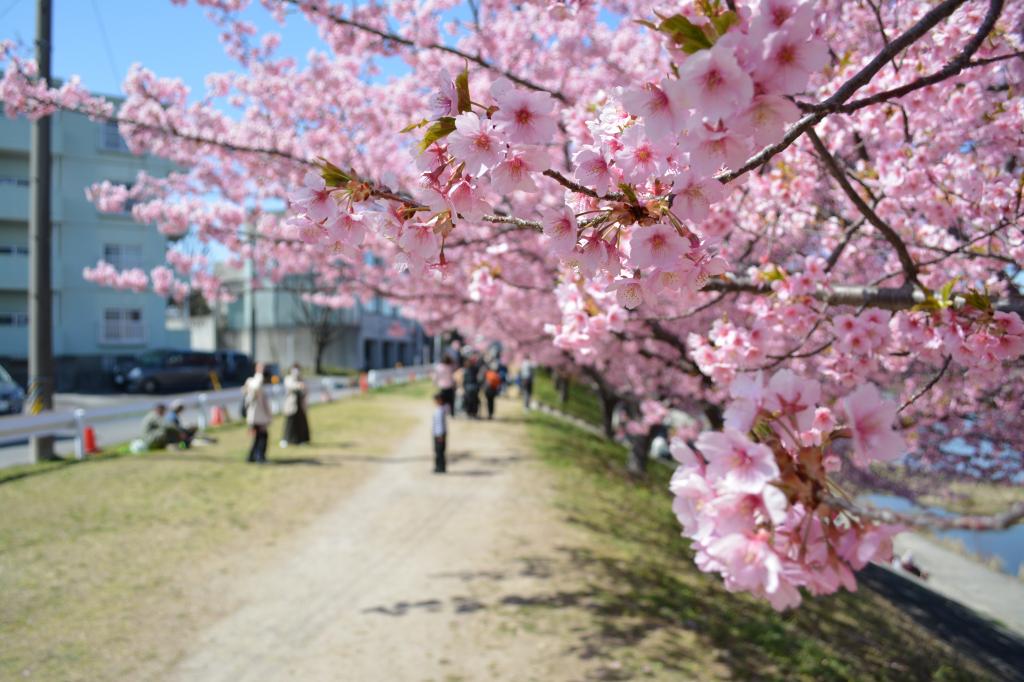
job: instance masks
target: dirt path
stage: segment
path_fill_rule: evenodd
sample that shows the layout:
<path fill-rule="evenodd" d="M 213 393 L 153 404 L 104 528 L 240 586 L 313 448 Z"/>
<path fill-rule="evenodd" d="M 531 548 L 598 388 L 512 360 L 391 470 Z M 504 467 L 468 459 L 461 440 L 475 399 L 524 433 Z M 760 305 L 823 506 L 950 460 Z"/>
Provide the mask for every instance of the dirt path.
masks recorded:
<path fill-rule="evenodd" d="M 533 595 L 552 592 L 552 567 L 573 530 L 556 520 L 550 501 L 551 491 L 539 482 L 538 465 L 528 459 L 521 416 L 510 400 L 499 404 L 507 419 L 493 423 L 452 420 L 449 475 L 432 475 L 428 408 L 424 408 L 420 423 L 391 456 L 364 464 L 374 471 L 338 505 L 285 543 L 265 565 L 244 569 L 223 600 L 239 606 L 201 633 L 168 677 L 181 680 L 411 680 L 524 679 L 524 669 L 537 679 L 549 679 L 569 664 L 546 636 L 521 629 L 508 616 Z M 570 657 L 578 674 L 579 659 Z"/>

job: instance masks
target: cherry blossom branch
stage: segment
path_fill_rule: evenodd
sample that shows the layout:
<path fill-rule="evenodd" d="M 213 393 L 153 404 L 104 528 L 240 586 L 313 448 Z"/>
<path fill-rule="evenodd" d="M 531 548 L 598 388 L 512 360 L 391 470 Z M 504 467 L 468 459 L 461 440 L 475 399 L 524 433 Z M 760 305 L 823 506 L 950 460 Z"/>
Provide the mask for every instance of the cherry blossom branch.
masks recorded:
<path fill-rule="evenodd" d="M 738 169 L 725 172 L 715 176 L 721 183 L 726 184 L 769 161 L 776 155 L 790 146 L 798 138 L 831 113 L 836 113 L 843 104 L 858 90 L 870 81 L 894 56 L 920 39 L 937 24 L 950 16 L 965 0 L 945 0 L 934 7 L 915 24 L 890 42 L 866 65 L 857 73 L 848 80 L 828 98 L 817 105 L 812 105 L 813 111 L 800 119 L 787 130 L 782 140 L 761 150 Z"/>
<path fill-rule="evenodd" d="M 956 516 L 942 516 L 929 512 L 914 514 L 906 514 L 873 507 L 863 507 L 852 502 L 828 494 L 823 501 L 831 506 L 863 519 L 869 519 L 877 522 L 926 529 L 944 530 L 959 529 L 988 531 L 986 530 L 1003 530 L 1020 523 L 1024 518 L 1024 503 L 1018 503 L 1003 512 L 989 516 L 968 515 Z"/>
<path fill-rule="evenodd" d="M 528 89 L 549 94 L 565 104 L 571 103 L 568 97 L 561 92 L 537 84 L 500 67 L 478 56 L 453 47 L 438 43 L 419 44 L 414 41 L 391 32 L 375 28 L 359 21 L 345 18 L 319 6 L 300 0 L 278 0 L 281 2 L 294 5 L 303 10 L 318 14 L 335 23 L 353 28 L 377 36 L 381 39 L 415 49 L 425 49 L 441 51 L 461 58 L 506 77 L 511 81 Z"/>
<path fill-rule="evenodd" d="M 992 32 L 1004 6 L 1004 0 L 990 0 L 988 10 L 978 30 L 957 57 L 937 72 L 917 79 L 907 84 L 847 103 L 832 109 L 836 113 L 851 113 L 862 108 L 883 102 L 887 100 L 904 96 L 914 91 L 933 85 L 960 74 L 965 69 L 982 66 L 1015 56 L 1020 56 L 1020 52 L 989 59 L 979 60 L 972 62 L 971 58 L 981 46 L 988 35 Z M 810 107 L 814 111 L 823 110 L 824 104 Z"/>
<path fill-rule="evenodd" d="M 929 392 L 941 379 L 944 375 L 950 364 L 952 359 L 952 355 L 946 355 L 945 359 L 941 368 L 924 387 L 903 404 L 897 411 L 901 412 L 909 407 L 920 398 Z"/>
<path fill-rule="evenodd" d="M 559 171 L 552 169 L 544 170 L 542 174 L 557 181 L 558 183 L 575 192 L 581 194 L 597 199 L 602 199 L 614 201 L 620 201 L 625 197 L 620 193 L 611 193 L 603 196 L 598 194 L 595 190 L 570 180 L 564 176 Z"/>
<path fill-rule="evenodd" d="M 862 218 L 850 226 L 844 233 L 840 241 L 832 251 L 826 261 L 825 272 L 830 272 L 835 267 L 844 251 L 856 233 L 867 219 Z"/>
<path fill-rule="evenodd" d="M 482 217 L 482 220 L 490 223 L 501 224 L 508 224 L 527 229 L 538 231 L 543 231 L 543 225 L 538 221 L 524 219 L 510 216 L 487 214 Z"/>
<path fill-rule="evenodd" d="M 883 288 L 866 285 L 837 285 L 830 287 L 820 287 L 811 296 L 817 300 L 834 305 L 847 305 L 882 308 L 892 310 L 904 310 L 926 302 L 927 298 L 925 292 L 904 287 L 894 288 Z M 746 277 L 728 277 L 710 280 L 704 287 L 703 291 L 728 291 L 772 296 L 775 292 L 768 283 L 758 282 Z M 994 311 L 1014 312 L 1024 315 L 1024 300 L 1003 299 L 992 303 Z M 952 301 L 954 308 L 961 308 L 967 303 L 963 297 L 955 296 Z"/>
<path fill-rule="evenodd" d="M 906 281 L 915 284 L 923 289 L 925 288 L 918 279 L 918 269 L 905 244 L 893 228 L 883 221 L 852 186 L 844 171 L 812 128 L 808 129 L 806 133 L 817 153 L 824 163 L 826 167 L 845 193 L 871 225 L 875 227 L 885 238 L 896 252 L 904 272 Z"/>

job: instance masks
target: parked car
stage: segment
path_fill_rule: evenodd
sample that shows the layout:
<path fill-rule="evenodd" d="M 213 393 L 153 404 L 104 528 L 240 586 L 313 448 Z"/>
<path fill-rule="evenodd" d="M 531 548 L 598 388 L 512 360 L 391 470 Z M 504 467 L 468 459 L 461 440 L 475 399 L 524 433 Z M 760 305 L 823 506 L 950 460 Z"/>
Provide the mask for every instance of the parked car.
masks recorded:
<path fill-rule="evenodd" d="M 112 367 L 110 373 L 111 383 L 116 390 L 126 390 L 128 381 L 127 376 L 128 372 L 138 364 L 138 357 L 134 355 L 125 355 L 114 358 Z"/>
<path fill-rule="evenodd" d="M 211 374 L 216 373 L 218 369 L 217 359 L 213 353 L 177 350 L 153 350 L 142 353 L 135 364 L 126 375 L 126 390 L 153 393 L 165 391 L 183 391 L 207 388 L 212 385 Z"/>
<path fill-rule="evenodd" d="M 21 386 L 16 383 L 4 367 L 0 364 L 0 414 L 14 414 L 22 412 L 25 396 L 25 394 Z"/>
<path fill-rule="evenodd" d="M 237 351 L 229 350 L 215 352 L 216 360 L 217 358 L 219 380 L 224 384 L 241 384 L 253 373 L 253 364 L 248 355 Z"/>

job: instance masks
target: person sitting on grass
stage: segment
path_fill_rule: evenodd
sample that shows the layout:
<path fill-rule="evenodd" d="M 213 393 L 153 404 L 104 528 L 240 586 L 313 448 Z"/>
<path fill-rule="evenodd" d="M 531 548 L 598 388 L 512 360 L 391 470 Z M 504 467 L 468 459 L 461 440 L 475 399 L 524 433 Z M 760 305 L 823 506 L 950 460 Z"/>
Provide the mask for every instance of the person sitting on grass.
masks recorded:
<path fill-rule="evenodd" d="M 170 438 L 170 442 L 175 442 L 184 445 L 185 448 L 190 447 L 197 431 L 197 427 L 187 427 L 183 425 L 181 418 L 184 408 L 184 403 L 179 399 L 171 403 L 171 409 L 166 418 Z"/>
<path fill-rule="evenodd" d="M 177 442 L 172 436 L 172 428 L 165 422 L 166 406 L 159 402 L 144 416 L 142 424 L 142 439 L 147 449 L 152 450 L 165 448 L 169 443 Z"/>

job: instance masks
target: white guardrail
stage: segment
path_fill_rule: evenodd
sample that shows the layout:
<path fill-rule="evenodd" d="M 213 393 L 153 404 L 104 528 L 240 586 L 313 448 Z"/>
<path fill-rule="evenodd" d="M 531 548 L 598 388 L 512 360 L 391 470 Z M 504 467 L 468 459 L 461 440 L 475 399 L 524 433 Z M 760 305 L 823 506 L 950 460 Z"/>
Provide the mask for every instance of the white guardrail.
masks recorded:
<path fill-rule="evenodd" d="M 25 438 L 73 433 L 75 440 L 75 455 L 79 460 L 86 456 L 84 438 L 86 428 L 100 422 L 144 414 L 159 404 L 168 404 L 172 401 L 181 401 L 185 408 L 197 411 L 199 429 L 205 429 L 210 420 L 209 409 L 216 407 L 240 406 L 242 398 L 242 387 L 160 398 L 148 396 L 128 404 L 4 418 L 0 423 L 0 443 Z M 358 388 L 363 390 L 424 379 L 431 374 L 432 366 L 423 365 L 410 367 L 368 371 L 364 388 L 362 380 Z M 333 399 L 331 392 L 354 388 L 347 379 L 330 377 L 307 382 L 309 396 L 313 402 L 328 402 Z M 271 397 L 273 413 L 279 414 L 283 406 L 284 388 L 282 383 L 272 385 Z M 321 390 L 318 395 L 315 389 L 318 383 Z"/>
<path fill-rule="evenodd" d="M 369 388 L 378 388 L 392 384 L 409 382 L 427 378 L 432 374 L 433 365 L 420 365 L 407 367 L 378 370 L 370 370 L 367 374 L 367 382 Z"/>

